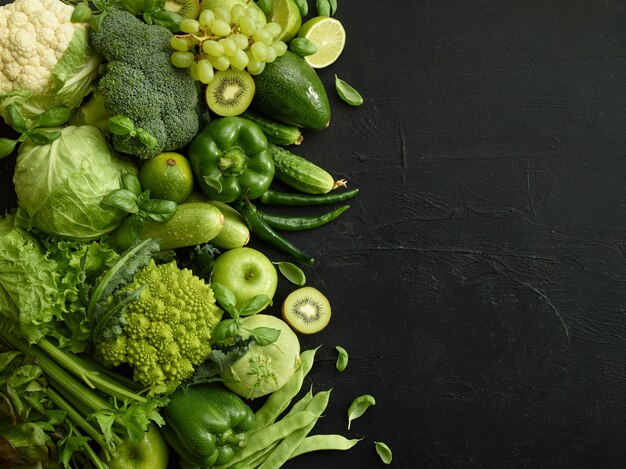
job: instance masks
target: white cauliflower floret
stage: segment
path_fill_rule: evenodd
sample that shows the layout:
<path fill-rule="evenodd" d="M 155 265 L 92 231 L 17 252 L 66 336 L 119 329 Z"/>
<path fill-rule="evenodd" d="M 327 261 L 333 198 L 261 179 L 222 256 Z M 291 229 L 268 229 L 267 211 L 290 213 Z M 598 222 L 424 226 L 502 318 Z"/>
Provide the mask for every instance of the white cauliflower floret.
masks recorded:
<path fill-rule="evenodd" d="M 70 18 L 74 8 L 58 0 L 15 0 L 13 3 L 0 7 L 0 94 L 24 89 L 37 93 L 46 93 L 52 84 L 51 74 L 52 70 L 67 48 L 77 28 L 83 28 L 83 25 L 71 23 Z"/>

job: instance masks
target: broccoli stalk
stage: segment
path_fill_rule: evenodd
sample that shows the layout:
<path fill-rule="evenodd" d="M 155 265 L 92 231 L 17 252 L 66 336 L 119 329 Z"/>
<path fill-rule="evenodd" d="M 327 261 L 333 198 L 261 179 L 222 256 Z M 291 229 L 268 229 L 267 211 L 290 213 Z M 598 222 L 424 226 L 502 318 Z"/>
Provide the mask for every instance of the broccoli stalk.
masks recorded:
<path fill-rule="evenodd" d="M 66 412 L 74 424 L 93 439 L 102 449 L 106 459 L 118 444 L 128 440 L 133 441 L 140 441 L 152 421 L 160 425 L 164 423 L 157 409 L 166 403 L 167 399 L 148 399 L 125 385 L 122 378 L 110 373 L 102 373 L 99 367 L 90 361 L 62 351 L 46 339 L 42 339 L 36 344 L 32 345 L 8 331 L 9 327 L 0 327 L 0 341 L 10 348 L 35 357 L 49 380 L 48 394 L 57 406 Z M 97 467 L 107 467 L 92 451 L 87 453 Z M 98 425 L 93 425 L 88 420 L 94 416 Z"/>

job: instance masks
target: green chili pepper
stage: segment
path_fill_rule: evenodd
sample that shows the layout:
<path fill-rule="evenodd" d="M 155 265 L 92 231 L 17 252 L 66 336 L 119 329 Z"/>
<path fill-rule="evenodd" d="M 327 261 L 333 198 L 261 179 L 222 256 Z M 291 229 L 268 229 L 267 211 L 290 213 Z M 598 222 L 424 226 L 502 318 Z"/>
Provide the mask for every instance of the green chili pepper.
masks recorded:
<path fill-rule="evenodd" d="M 303 194 L 297 193 L 283 192 L 269 189 L 260 196 L 258 200 L 263 203 L 269 205 L 311 206 L 312 205 L 319 205 L 332 204 L 348 200 L 356 195 L 360 189 L 354 189 L 342 192 L 336 192 L 320 195 Z"/>
<path fill-rule="evenodd" d="M 250 230 L 261 239 L 271 244 L 289 255 L 296 260 L 308 264 L 314 263 L 314 259 L 275 231 L 263 220 L 259 217 L 256 207 L 247 199 L 244 201 L 239 201 L 235 207 L 240 213 L 248 225 Z"/>
<path fill-rule="evenodd" d="M 351 206 L 346 205 L 337 208 L 329 212 L 316 216 L 308 216 L 294 217 L 282 216 L 268 213 L 268 212 L 257 210 L 257 215 L 272 228 L 275 229 L 287 231 L 299 231 L 311 229 L 321 226 L 337 218 Z"/>
<path fill-rule="evenodd" d="M 207 383 L 189 386 L 185 389 L 179 389 L 169 396 L 170 400 L 162 413 L 167 424 L 161 428 L 168 443 L 185 463 L 198 467 L 210 467 L 227 463 L 234 457 L 236 451 L 246 446 L 246 433 L 254 426 L 254 413 L 238 396 L 218 383 Z"/>
<path fill-rule="evenodd" d="M 188 156 L 198 183 L 202 190 L 210 199 L 228 203 L 240 199 L 245 195 L 250 199 L 258 198 L 268 189 L 274 175 L 274 163 L 268 148 L 267 139 L 258 125 L 251 121 L 240 117 L 223 117 L 212 121 L 194 138 L 189 147 Z"/>

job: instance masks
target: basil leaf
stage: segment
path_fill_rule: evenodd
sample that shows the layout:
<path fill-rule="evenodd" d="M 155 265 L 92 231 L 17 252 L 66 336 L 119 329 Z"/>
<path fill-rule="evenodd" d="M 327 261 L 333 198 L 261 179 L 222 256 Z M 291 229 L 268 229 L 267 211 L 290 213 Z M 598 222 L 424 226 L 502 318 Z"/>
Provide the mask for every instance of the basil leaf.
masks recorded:
<path fill-rule="evenodd" d="M 138 238 L 144 224 L 143 219 L 134 214 L 123 219 L 120 225 L 113 233 L 113 238 L 116 245 L 123 250 L 129 249 L 135 242 Z"/>
<path fill-rule="evenodd" d="M 331 16 L 331 8 L 330 4 L 328 0 L 316 0 L 316 8 L 318 16 Z"/>
<path fill-rule="evenodd" d="M 331 10 L 331 16 L 334 15 L 337 10 L 337 0 L 328 0 L 329 5 Z"/>
<path fill-rule="evenodd" d="M 122 0 L 122 6 L 124 10 L 129 12 L 133 14 L 133 15 L 137 15 L 143 11 L 144 7 L 144 0 Z"/>
<path fill-rule="evenodd" d="M 128 213 L 136 213 L 139 211 L 139 207 L 137 203 L 137 197 L 135 193 L 126 189 L 117 189 L 110 192 L 101 199 L 101 204 L 106 206 L 120 209 Z"/>
<path fill-rule="evenodd" d="M 268 345 L 274 342 L 279 338 L 281 331 L 277 329 L 270 328 L 264 327 L 259 327 L 248 331 L 250 335 L 255 341 L 259 346 L 263 346 Z"/>
<path fill-rule="evenodd" d="M 342 347 L 340 346 L 336 346 L 335 349 L 336 349 L 338 353 L 338 357 L 336 363 L 336 369 L 341 372 L 342 372 L 347 368 L 348 362 L 348 354 L 346 350 Z"/>
<path fill-rule="evenodd" d="M 390 464 L 392 460 L 392 453 L 390 449 L 385 443 L 376 441 L 374 442 L 376 451 L 383 462 L 385 464 Z"/>
<path fill-rule="evenodd" d="M 168 29 L 171 33 L 176 33 L 180 31 L 180 23 L 184 18 L 179 14 L 174 12 L 163 10 L 157 12 L 152 15 L 152 18 L 155 24 L 159 25 Z"/>
<path fill-rule="evenodd" d="M 348 430 L 350 429 L 351 423 L 354 420 L 362 416 L 369 407 L 375 405 L 375 400 L 373 396 L 369 395 L 362 395 L 362 396 L 355 398 L 348 410 Z"/>
<path fill-rule="evenodd" d="M 37 116 L 35 120 L 33 125 L 39 127 L 56 127 L 60 126 L 64 124 L 69 120 L 71 112 L 68 107 L 62 106 L 58 106 L 49 109 Z"/>
<path fill-rule="evenodd" d="M 273 264 L 277 265 L 279 270 L 284 277 L 289 281 L 294 284 L 300 286 L 304 286 L 306 282 L 306 276 L 304 272 L 296 265 L 290 262 L 282 261 L 284 262 L 273 262 Z"/>
<path fill-rule="evenodd" d="M 255 314 L 263 309 L 271 303 L 271 299 L 266 295 L 260 294 L 254 296 L 244 303 L 239 312 L 240 316 L 246 316 Z"/>
<path fill-rule="evenodd" d="M 150 199 L 143 202 L 139 207 L 145 212 L 146 218 L 156 222 L 164 222 L 170 219 L 175 214 L 177 207 L 176 202 L 160 199 Z"/>
<path fill-rule="evenodd" d="M 237 318 L 240 315 L 236 309 L 236 304 L 237 300 L 233 292 L 225 286 L 219 283 L 215 282 L 211 284 L 211 285 L 216 301 L 226 310 L 230 313 L 231 317 Z"/>
<path fill-rule="evenodd" d="M 8 122 L 15 131 L 19 133 L 24 133 L 27 129 L 27 123 L 18 108 L 13 104 L 6 107 Z"/>
<path fill-rule="evenodd" d="M 289 41 L 289 49 L 293 52 L 302 57 L 308 56 L 313 54 L 317 52 L 317 48 L 314 43 L 307 39 L 308 38 L 295 38 Z"/>
<path fill-rule="evenodd" d="M 308 1 L 306 0 L 295 0 L 295 2 L 298 7 L 300 11 L 301 17 L 304 18 L 308 13 Z"/>
<path fill-rule="evenodd" d="M 30 140 L 37 145 L 45 145 L 49 144 L 61 136 L 61 131 L 46 131 L 35 129 L 28 132 L 27 135 Z"/>
<path fill-rule="evenodd" d="M 257 5 L 263 12 L 267 16 L 271 15 L 273 7 L 273 0 L 257 0 Z"/>
<path fill-rule="evenodd" d="M 133 121 L 129 118 L 125 116 L 121 115 L 116 115 L 109 118 L 108 123 L 108 128 L 111 133 L 117 135 L 122 136 L 130 134 L 135 128 Z"/>
<path fill-rule="evenodd" d="M 211 339 L 216 342 L 222 342 L 227 339 L 233 337 L 238 333 L 239 327 L 237 323 L 234 319 L 224 319 L 218 323 L 212 332 Z"/>
<path fill-rule="evenodd" d="M 122 187 L 127 190 L 131 191 L 137 195 L 141 194 L 141 184 L 137 176 L 131 173 L 124 173 L 122 176 Z"/>
<path fill-rule="evenodd" d="M 350 105 L 355 106 L 359 106 L 363 103 L 363 99 L 359 92 L 343 80 L 339 78 L 335 74 L 335 83 L 336 89 L 341 99 Z"/>
<path fill-rule="evenodd" d="M 138 136 L 140 141 L 147 147 L 151 149 L 155 148 L 158 144 L 159 143 L 156 137 L 155 137 L 150 133 L 147 131 L 143 129 L 138 128 L 137 130 L 137 134 Z"/>
<path fill-rule="evenodd" d="M 96 8 L 100 11 L 104 11 L 106 9 L 107 5 L 108 2 L 105 0 L 92 0 L 92 2 Z"/>
<path fill-rule="evenodd" d="M 0 138 L 0 159 L 4 158 L 12 154 L 12 153 L 16 146 L 18 142 L 17 140 L 14 140 L 6 138 Z"/>

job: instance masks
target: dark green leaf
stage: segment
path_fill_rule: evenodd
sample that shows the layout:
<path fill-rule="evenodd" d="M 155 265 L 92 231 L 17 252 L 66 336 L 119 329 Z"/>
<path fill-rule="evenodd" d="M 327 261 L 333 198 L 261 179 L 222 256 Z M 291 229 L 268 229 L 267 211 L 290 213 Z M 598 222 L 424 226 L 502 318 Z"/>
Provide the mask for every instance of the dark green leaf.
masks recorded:
<path fill-rule="evenodd" d="M 341 99 L 347 103 L 353 106 L 359 106 L 363 103 L 363 99 L 359 92 L 343 80 L 339 78 L 335 74 L 335 83 L 336 89 Z"/>
<path fill-rule="evenodd" d="M 27 121 L 25 120 L 17 106 L 13 104 L 6 106 L 8 122 L 15 131 L 19 133 L 24 133 L 27 129 Z"/>
<path fill-rule="evenodd" d="M 105 17 L 106 13 L 101 13 L 99 14 L 93 15 L 91 19 L 89 21 L 89 27 L 95 31 L 99 31 L 101 30 L 101 26 Z"/>
<path fill-rule="evenodd" d="M 383 463 L 389 465 L 392 461 L 392 453 L 389 447 L 385 443 L 376 441 L 374 441 L 375 447 L 377 453 L 383 462 Z"/>
<path fill-rule="evenodd" d="M 137 201 L 137 196 L 133 191 L 126 189 L 117 189 L 110 192 L 102 198 L 101 203 L 103 205 L 109 207 L 117 208 L 128 213 L 136 213 L 140 210 Z"/>
<path fill-rule="evenodd" d="M 10 378 L 8 379 L 7 384 L 13 388 L 17 388 L 38 378 L 42 375 L 42 371 L 40 367 L 36 365 L 23 365 L 14 371 Z"/>
<path fill-rule="evenodd" d="M 266 16 L 270 16 L 272 12 L 273 6 L 273 0 L 257 0 L 257 6 L 264 12 Z"/>
<path fill-rule="evenodd" d="M 306 0 L 295 0 L 295 2 L 298 7 L 300 11 L 301 17 L 304 18 L 308 13 L 308 1 Z"/>
<path fill-rule="evenodd" d="M 241 307 L 239 312 L 241 316 L 247 316 L 255 314 L 260 311 L 266 307 L 271 303 L 271 299 L 266 295 L 260 294 L 254 296 L 245 302 Z"/>
<path fill-rule="evenodd" d="M 147 219 L 160 223 L 167 221 L 175 214 L 177 207 L 177 203 L 169 200 L 155 199 L 150 199 L 143 202 L 140 207 L 145 213 Z"/>
<path fill-rule="evenodd" d="M 143 219 L 135 214 L 133 214 L 123 219 L 121 223 L 113 234 L 114 243 L 119 249 L 124 250 L 129 249 L 137 240 L 144 225 Z"/>
<path fill-rule="evenodd" d="M 7 351 L 9 352 L 0 353 L 0 372 L 3 372 L 16 357 L 20 355 L 20 352 L 16 351 Z"/>
<path fill-rule="evenodd" d="M 193 250 L 190 253 L 186 261 L 181 261 L 181 265 L 191 270 L 195 275 L 209 284 L 210 282 L 214 264 L 214 257 L 219 251 L 209 243 L 195 246 Z"/>
<path fill-rule="evenodd" d="M 107 8 L 108 4 L 108 0 L 91 0 L 96 9 L 100 11 L 104 11 Z"/>
<path fill-rule="evenodd" d="M 375 400 L 373 396 L 369 395 L 363 395 L 356 398 L 349 407 L 348 412 L 348 430 L 350 429 L 351 423 L 354 420 L 362 416 L 369 407 L 375 405 Z"/>
<path fill-rule="evenodd" d="M 133 121 L 129 118 L 125 116 L 121 115 L 116 115 L 109 118 L 108 123 L 108 128 L 111 133 L 120 136 L 129 135 L 135 128 Z"/>
<path fill-rule="evenodd" d="M 140 141 L 147 147 L 151 149 L 156 147 L 159 143 L 156 137 L 155 137 L 150 133 L 147 131 L 143 129 L 138 128 L 137 130 L 137 134 L 139 138 Z"/>
<path fill-rule="evenodd" d="M 0 138 L 0 159 L 4 158 L 11 155 L 15 148 L 18 142 L 17 140 L 13 140 L 8 138 Z"/>
<path fill-rule="evenodd" d="M 66 123 L 70 118 L 71 112 L 68 107 L 62 106 L 57 106 L 49 109 L 37 116 L 33 124 L 36 127 L 57 127 L 62 125 Z"/>
<path fill-rule="evenodd" d="M 337 10 L 337 0 L 328 0 L 328 2 L 330 6 L 331 12 L 331 16 L 334 15 Z"/>
<path fill-rule="evenodd" d="M 239 316 L 239 314 L 236 310 L 236 305 L 237 301 L 235 296 L 233 292 L 225 286 L 219 283 L 214 282 L 211 285 L 216 300 L 219 305 L 227 311 L 235 318 Z M 236 314 L 233 316 L 233 310 Z"/>
<path fill-rule="evenodd" d="M 289 43 L 289 49 L 293 52 L 302 57 L 314 54 L 317 50 L 315 44 L 308 39 L 303 37 L 292 39 Z"/>
<path fill-rule="evenodd" d="M 236 336 L 232 344 L 225 345 L 223 344 L 216 344 L 205 362 L 196 368 L 194 374 L 189 381 L 189 384 L 198 384 L 204 382 L 214 381 L 216 376 L 220 374 L 231 366 L 247 353 L 255 342 L 251 337 L 244 339 L 240 336 Z"/>
<path fill-rule="evenodd" d="M 259 346 L 264 346 L 274 342 L 279 338 L 281 331 L 277 329 L 270 328 L 264 327 L 260 327 L 248 331 L 255 341 Z"/>
<path fill-rule="evenodd" d="M 140 14 L 144 9 L 144 0 L 122 0 L 122 6 L 124 10 L 136 15 Z"/>
<path fill-rule="evenodd" d="M 331 16 L 331 7 L 329 1 L 330 0 L 316 0 L 316 8 L 318 16 Z"/>
<path fill-rule="evenodd" d="M 35 130 L 28 131 L 27 136 L 31 141 L 37 145 L 47 145 L 51 143 L 55 140 L 62 136 L 60 131 L 48 131 L 37 129 L 33 129 Z"/>
<path fill-rule="evenodd" d="M 183 19 L 183 17 L 177 13 L 169 11 L 164 10 L 156 12 L 151 16 L 155 24 L 159 25 L 168 29 L 171 33 L 176 33 L 180 31 L 180 23 Z"/>
<path fill-rule="evenodd" d="M 304 286 L 306 282 L 306 276 L 303 270 L 296 265 L 290 262 L 284 261 L 279 262 L 272 262 L 279 267 L 278 268 L 281 273 L 287 280 L 296 285 L 300 286 Z"/>
<path fill-rule="evenodd" d="M 141 184 L 138 178 L 135 174 L 130 173 L 126 173 L 122 175 L 122 187 L 127 190 L 131 191 L 137 195 L 141 194 Z"/>
<path fill-rule="evenodd" d="M 221 343 L 230 338 L 234 337 L 239 331 L 239 326 L 237 322 L 233 319 L 225 319 L 220 322 L 217 325 L 214 329 L 211 335 L 211 340 L 217 343 Z"/>
<path fill-rule="evenodd" d="M 342 347 L 340 346 L 336 346 L 335 349 L 336 349 L 338 353 L 338 357 L 336 363 L 336 369 L 341 372 L 342 372 L 347 368 L 348 362 L 348 354 L 346 350 Z"/>

